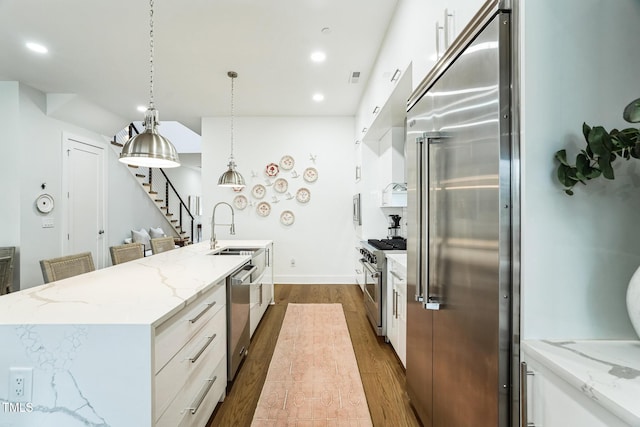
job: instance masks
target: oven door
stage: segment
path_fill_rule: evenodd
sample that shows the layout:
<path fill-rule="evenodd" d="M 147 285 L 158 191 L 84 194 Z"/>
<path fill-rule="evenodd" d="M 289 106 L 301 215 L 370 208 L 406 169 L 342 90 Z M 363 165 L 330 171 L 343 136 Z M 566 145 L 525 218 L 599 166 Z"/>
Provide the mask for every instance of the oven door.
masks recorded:
<path fill-rule="evenodd" d="M 382 278 L 380 272 L 377 271 L 373 265 L 363 259 L 361 262 L 364 268 L 364 303 L 368 317 L 378 336 L 382 334 L 381 294 L 381 282 Z"/>

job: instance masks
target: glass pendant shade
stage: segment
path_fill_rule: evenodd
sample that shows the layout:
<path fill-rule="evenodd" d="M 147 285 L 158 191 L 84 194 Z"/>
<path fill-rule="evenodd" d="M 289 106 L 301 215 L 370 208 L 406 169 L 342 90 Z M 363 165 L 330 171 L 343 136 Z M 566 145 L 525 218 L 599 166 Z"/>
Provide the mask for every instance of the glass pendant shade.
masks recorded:
<path fill-rule="evenodd" d="M 157 110 L 151 107 L 146 111 L 144 124 L 145 130 L 127 141 L 121 152 L 119 160 L 124 163 L 136 166 L 163 168 L 170 168 L 180 166 L 178 154 L 172 143 L 166 138 L 159 134 L 156 128 L 158 125 L 157 116 Z"/>
<path fill-rule="evenodd" d="M 223 173 L 220 177 L 218 181 L 218 186 L 227 187 L 243 187 L 246 185 L 244 179 L 240 173 L 235 170 L 236 165 L 234 161 L 230 159 L 228 166 L 228 170 Z"/>

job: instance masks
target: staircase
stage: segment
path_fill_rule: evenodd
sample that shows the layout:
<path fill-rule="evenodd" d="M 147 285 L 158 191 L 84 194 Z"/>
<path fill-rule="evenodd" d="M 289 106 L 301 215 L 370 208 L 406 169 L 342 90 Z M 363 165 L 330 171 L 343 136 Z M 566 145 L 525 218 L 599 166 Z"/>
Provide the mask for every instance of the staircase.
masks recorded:
<path fill-rule="evenodd" d="M 194 216 L 190 211 L 188 206 L 184 201 L 162 168 L 156 168 L 142 167 L 127 165 L 129 170 L 144 189 L 150 198 L 162 213 L 167 223 L 173 231 L 174 237 L 178 237 L 181 244 L 188 244 L 194 241 Z M 131 138 L 139 133 L 135 125 L 132 123 L 116 134 L 111 142 L 111 145 L 115 152 L 119 155 L 125 143 Z"/>

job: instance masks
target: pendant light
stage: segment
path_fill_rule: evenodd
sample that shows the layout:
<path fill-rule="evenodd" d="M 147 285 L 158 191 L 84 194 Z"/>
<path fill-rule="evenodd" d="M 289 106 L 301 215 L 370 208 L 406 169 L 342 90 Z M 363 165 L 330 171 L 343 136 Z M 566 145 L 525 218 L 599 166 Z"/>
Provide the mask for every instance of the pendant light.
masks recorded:
<path fill-rule="evenodd" d="M 172 143 L 166 138 L 159 134 L 156 128 L 161 124 L 158 121 L 158 112 L 154 106 L 153 88 L 154 33 L 153 8 L 153 0 L 150 0 L 150 95 L 149 106 L 145 114 L 144 124 L 145 130 L 132 138 L 124 145 L 119 160 L 124 163 L 135 166 L 169 168 L 180 166 L 179 158 L 176 150 Z"/>
<path fill-rule="evenodd" d="M 218 181 L 218 186 L 229 187 L 245 187 L 245 181 L 241 174 L 235 170 L 236 166 L 233 155 L 234 135 L 234 80 L 238 75 L 235 71 L 230 71 L 226 74 L 231 78 L 231 151 L 228 166 L 228 170 L 221 175 Z"/>

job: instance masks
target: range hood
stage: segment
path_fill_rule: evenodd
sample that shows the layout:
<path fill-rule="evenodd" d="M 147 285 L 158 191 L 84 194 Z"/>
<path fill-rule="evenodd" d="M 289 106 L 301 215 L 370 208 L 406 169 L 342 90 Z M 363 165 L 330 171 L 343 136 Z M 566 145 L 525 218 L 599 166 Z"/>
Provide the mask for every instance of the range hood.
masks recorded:
<path fill-rule="evenodd" d="M 407 207 L 407 183 L 390 183 L 383 189 L 382 194 L 381 207 Z"/>

